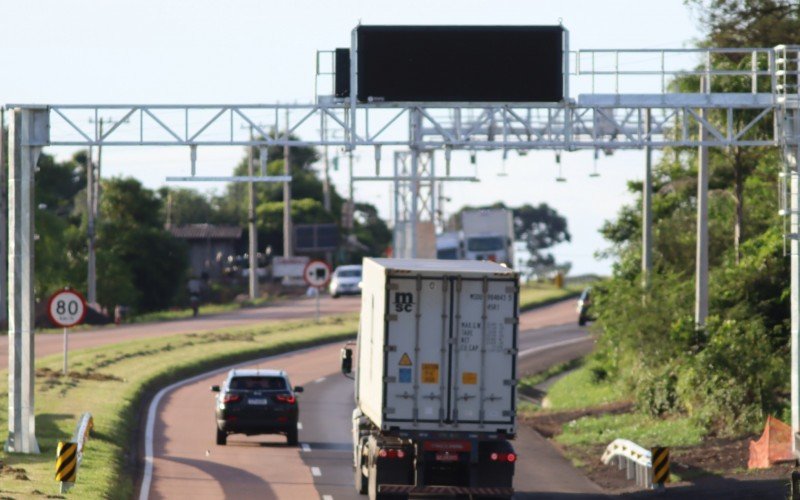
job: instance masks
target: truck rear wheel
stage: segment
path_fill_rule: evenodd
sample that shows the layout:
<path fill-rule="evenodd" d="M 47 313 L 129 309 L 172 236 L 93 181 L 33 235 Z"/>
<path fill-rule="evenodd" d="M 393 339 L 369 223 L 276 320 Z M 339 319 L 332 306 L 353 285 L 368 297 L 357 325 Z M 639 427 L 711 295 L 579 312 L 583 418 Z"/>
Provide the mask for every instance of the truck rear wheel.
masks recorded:
<path fill-rule="evenodd" d="M 367 494 L 368 490 L 368 478 L 364 476 L 363 471 L 363 457 L 359 459 L 359 465 L 355 467 L 354 476 L 354 482 L 355 488 L 358 493 L 362 495 Z"/>
<path fill-rule="evenodd" d="M 391 496 L 384 494 L 378 493 L 377 472 L 377 467 L 374 463 L 373 465 L 369 467 L 368 488 L 368 494 L 369 500 L 384 500 L 389 498 Z"/>

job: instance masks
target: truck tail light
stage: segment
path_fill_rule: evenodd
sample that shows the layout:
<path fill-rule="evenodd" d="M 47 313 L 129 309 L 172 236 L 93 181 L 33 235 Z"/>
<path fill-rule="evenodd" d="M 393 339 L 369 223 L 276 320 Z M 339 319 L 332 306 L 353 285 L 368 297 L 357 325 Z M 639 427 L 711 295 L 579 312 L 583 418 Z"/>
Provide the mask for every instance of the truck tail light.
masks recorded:
<path fill-rule="evenodd" d="M 277 401 L 282 402 L 289 404 L 295 404 L 296 402 L 296 397 L 293 395 L 279 394 L 281 395 L 276 395 L 275 398 Z"/>
<path fill-rule="evenodd" d="M 378 454 L 380 458 L 399 459 L 403 459 L 405 456 L 405 452 L 401 449 L 381 448 Z"/>
<path fill-rule="evenodd" d="M 517 458 L 516 454 L 512 452 L 508 453 L 501 453 L 493 452 L 490 456 L 491 461 L 499 462 L 503 462 L 514 463 Z"/>
<path fill-rule="evenodd" d="M 237 394 L 226 394 L 223 399 L 223 403 L 228 404 L 226 403 L 236 402 L 241 400 L 241 396 Z"/>

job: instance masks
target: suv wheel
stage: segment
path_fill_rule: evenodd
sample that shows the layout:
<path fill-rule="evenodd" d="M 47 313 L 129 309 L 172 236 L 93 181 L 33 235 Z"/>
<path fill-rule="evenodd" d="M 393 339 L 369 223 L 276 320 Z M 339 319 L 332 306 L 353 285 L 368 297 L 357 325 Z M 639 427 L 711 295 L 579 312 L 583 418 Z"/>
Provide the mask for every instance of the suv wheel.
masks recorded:
<path fill-rule="evenodd" d="M 298 443 L 298 430 L 296 426 L 293 428 L 288 429 L 286 434 L 287 436 L 287 444 L 290 446 L 296 446 Z"/>
<path fill-rule="evenodd" d="M 216 444 L 219 445 L 226 445 L 227 435 L 224 431 L 222 431 L 217 428 L 216 431 Z"/>

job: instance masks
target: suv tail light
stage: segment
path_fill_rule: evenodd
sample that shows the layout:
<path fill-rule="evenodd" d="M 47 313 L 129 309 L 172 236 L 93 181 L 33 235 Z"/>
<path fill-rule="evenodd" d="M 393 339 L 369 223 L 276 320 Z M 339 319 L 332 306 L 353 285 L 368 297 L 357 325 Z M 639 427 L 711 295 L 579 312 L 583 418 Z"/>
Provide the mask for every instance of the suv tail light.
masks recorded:
<path fill-rule="evenodd" d="M 293 395 L 281 394 L 280 395 L 276 395 L 275 398 L 277 401 L 289 404 L 295 404 L 297 398 Z"/>
<path fill-rule="evenodd" d="M 503 462 L 514 463 L 517 458 L 516 454 L 512 452 L 508 453 L 501 453 L 493 452 L 490 456 L 490 460 L 496 462 Z"/>
<path fill-rule="evenodd" d="M 241 400 L 241 396 L 237 394 L 225 394 L 224 398 L 223 399 L 223 403 L 228 404 L 226 403 L 236 402 Z"/>

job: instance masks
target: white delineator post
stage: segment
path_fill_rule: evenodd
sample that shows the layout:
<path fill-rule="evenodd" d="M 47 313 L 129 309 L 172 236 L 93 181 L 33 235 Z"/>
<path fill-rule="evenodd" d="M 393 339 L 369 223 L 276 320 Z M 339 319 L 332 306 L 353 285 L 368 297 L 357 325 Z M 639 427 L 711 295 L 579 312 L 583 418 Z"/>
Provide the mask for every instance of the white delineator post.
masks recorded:
<path fill-rule="evenodd" d="M 10 140 L 9 169 L 9 269 L 8 296 L 9 342 L 9 434 L 5 447 L 6 451 L 24 453 L 40 453 L 35 434 L 34 393 L 35 372 L 34 359 L 34 178 L 35 166 L 43 146 L 49 142 L 49 114 L 46 107 L 36 108 L 16 108 L 12 110 L 9 133 Z"/>

